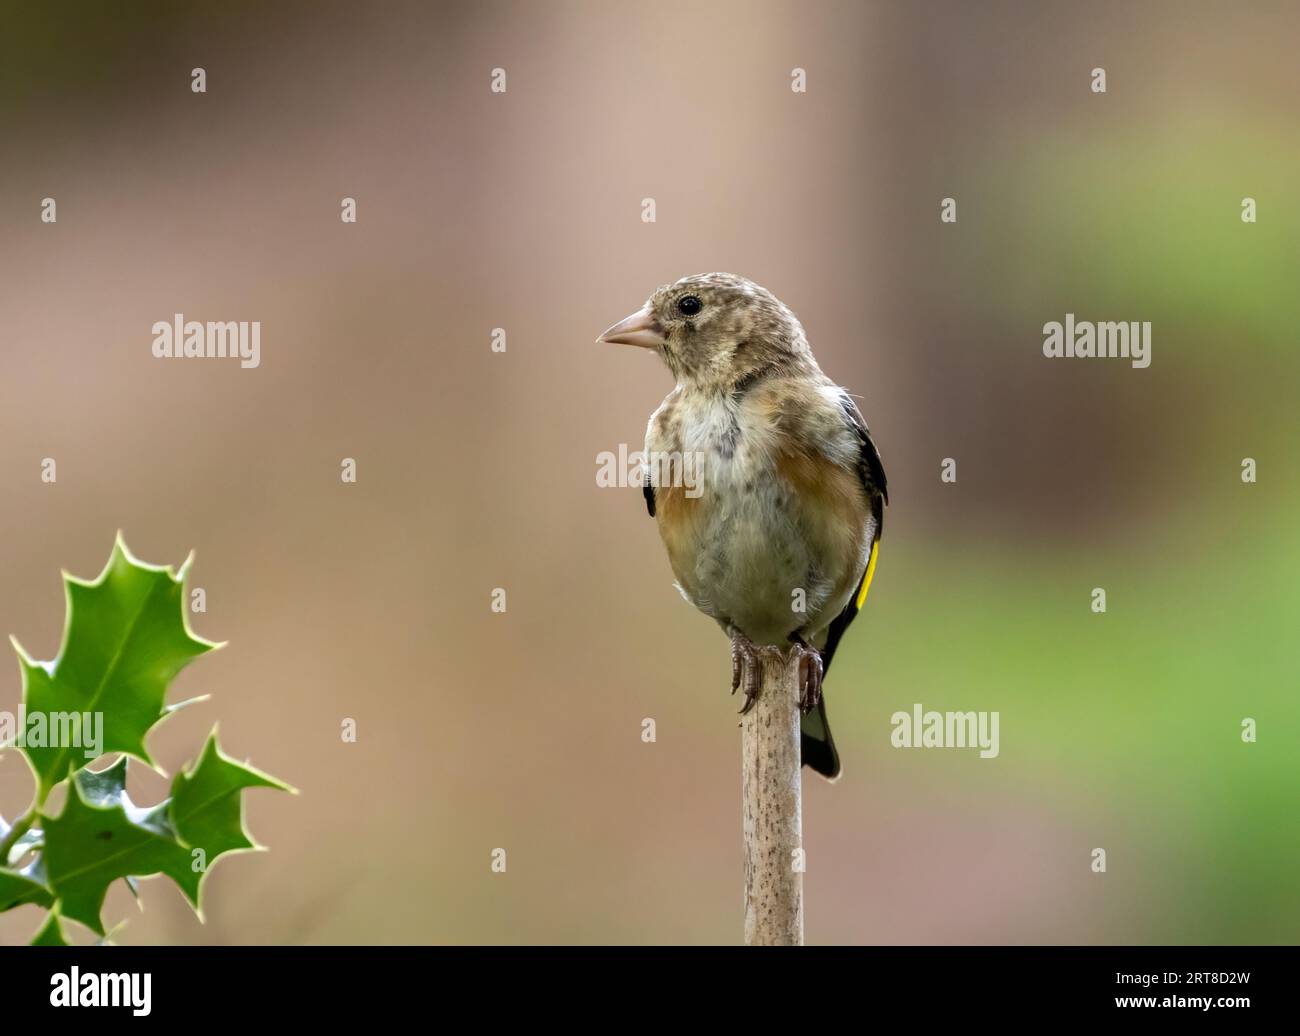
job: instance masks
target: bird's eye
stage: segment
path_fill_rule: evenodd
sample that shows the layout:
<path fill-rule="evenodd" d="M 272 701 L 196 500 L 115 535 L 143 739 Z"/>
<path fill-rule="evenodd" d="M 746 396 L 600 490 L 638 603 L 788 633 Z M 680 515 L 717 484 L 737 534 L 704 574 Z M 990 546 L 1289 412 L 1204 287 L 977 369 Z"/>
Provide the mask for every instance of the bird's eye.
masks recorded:
<path fill-rule="evenodd" d="M 677 307 L 680 313 L 687 316 L 691 316 L 699 313 L 702 308 L 702 303 L 699 297 L 694 295 L 686 295 L 679 299 L 677 303 Z"/>

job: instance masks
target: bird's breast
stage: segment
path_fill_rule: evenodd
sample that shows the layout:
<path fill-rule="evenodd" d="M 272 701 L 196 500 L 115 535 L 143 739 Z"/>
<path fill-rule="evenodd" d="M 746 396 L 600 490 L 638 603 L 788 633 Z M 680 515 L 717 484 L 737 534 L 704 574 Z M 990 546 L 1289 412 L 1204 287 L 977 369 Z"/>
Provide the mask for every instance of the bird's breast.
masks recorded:
<path fill-rule="evenodd" d="M 862 548 L 861 495 L 849 472 L 820 454 L 803 449 L 783 429 L 774 409 L 762 399 L 675 400 L 671 397 L 650 422 L 646 446 L 648 457 L 682 458 L 679 471 L 695 471 L 694 484 L 661 479 L 655 492 L 659 530 L 680 588 L 697 607 L 720 620 L 736 625 L 758 642 L 781 643 L 790 633 L 821 620 L 820 611 L 841 595 L 841 587 L 855 578 L 849 571 Z M 793 606 L 805 601 L 804 614 Z"/>

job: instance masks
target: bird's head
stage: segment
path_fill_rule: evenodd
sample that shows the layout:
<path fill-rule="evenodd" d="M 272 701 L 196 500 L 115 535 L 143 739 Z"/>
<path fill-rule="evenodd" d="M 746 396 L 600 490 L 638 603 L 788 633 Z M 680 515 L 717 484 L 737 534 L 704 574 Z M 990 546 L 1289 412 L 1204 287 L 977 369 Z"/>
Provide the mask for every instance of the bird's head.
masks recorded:
<path fill-rule="evenodd" d="M 707 273 L 689 276 L 655 291 L 641 309 L 606 330 L 597 342 L 635 345 L 656 350 L 681 384 L 726 390 L 752 377 L 772 371 L 789 371 L 814 364 L 801 324 L 790 309 L 767 290 L 745 278 L 730 273 Z"/>

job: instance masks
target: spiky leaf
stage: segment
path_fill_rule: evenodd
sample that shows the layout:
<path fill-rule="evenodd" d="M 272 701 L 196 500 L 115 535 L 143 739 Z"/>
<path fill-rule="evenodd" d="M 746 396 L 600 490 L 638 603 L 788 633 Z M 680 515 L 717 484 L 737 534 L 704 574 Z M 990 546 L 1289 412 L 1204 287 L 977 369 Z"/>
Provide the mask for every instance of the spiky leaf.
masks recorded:
<path fill-rule="evenodd" d="M 27 718 L 42 717 L 47 735 L 58 729 L 63 736 L 40 740 L 29 721 L 17 734 L 39 784 L 33 807 L 41 827 L 27 824 L 0 861 L 0 911 L 31 902 L 51 909 L 33 944 L 66 945 L 61 919 L 74 919 L 99 935 L 101 944 L 112 943 L 100 917 L 108 887 L 120 878 L 138 899 L 138 877 L 168 874 L 199 913 L 202 880 L 215 859 L 227 853 L 258 848 L 243 826 L 241 790 L 261 786 L 294 791 L 276 779 L 223 755 L 213 731 L 200 758 L 173 781 L 173 796 L 150 808 L 136 807 L 127 794 L 128 755 L 153 765 L 145 746 L 146 735 L 164 716 L 204 698 L 165 705 L 168 684 L 193 657 L 219 646 L 190 634 L 185 621 L 183 583 L 189 560 L 175 576 L 170 569 L 141 563 L 131 556 L 119 534 L 106 568 L 93 583 L 65 576 L 67 611 L 63 643 L 55 661 L 36 662 L 14 641 L 20 659 Z M 72 777 L 61 815 L 47 815 L 42 809 L 51 787 Z M 102 724 L 102 738 L 69 739 L 72 717 Z M 115 764 L 97 772 L 86 769 L 90 754 L 121 753 Z M 0 844 L 17 834 L 0 817 Z"/>
<path fill-rule="evenodd" d="M 173 796 L 148 809 L 135 806 L 126 793 L 127 758 L 102 771 L 81 771 L 75 776 L 64 811 L 58 818 L 44 818 L 43 880 L 60 902 L 61 914 L 104 935 L 100 913 L 109 885 L 121 877 L 133 888 L 137 878 L 163 873 L 175 881 L 197 912 L 201 912 L 201 884 L 217 858 L 229 852 L 258 848 L 244 828 L 241 793 L 245 787 L 266 787 L 295 791 L 273 777 L 230 759 L 221 751 L 214 730 L 199 760 L 174 779 Z"/>
<path fill-rule="evenodd" d="M 133 804 L 120 783 L 115 791 L 106 790 L 117 782 L 84 771 L 73 778 L 62 814 L 43 820 L 45 843 L 42 856 L 48 886 L 59 900 L 62 915 L 85 925 L 100 936 L 105 934 L 100 914 L 107 891 L 113 881 L 132 876 L 147 876 L 162 873 L 172 878 L 197 910 L 201 875 L 191 868 L 191 852 L 178 842 L 167 815 L 168 801 L 146 810 Z"/>
<path fill-rule="evenodd" d="M 236 762 L 222 752 L 214 728 L 196 765 L 177 776 L 173 782 L 170 815 L 173 827 L 182 842 L 190 847 L 203 849 L 209 864 L 224 853 L 259 848 L 244 827 L 241 791 L 246 788 L 265 787 L 294 792 L 290 786 L 248 765 Z"/>
<path fill-rule="evenodd" d="M 36 662 L 14 641 L 20 660 L 24 700 L 29 715 L 40 714 L 52 725 L 64 717 L 102 714 L 102 753 L 123 752 L 153 766 L 144 742 L 151 728 L 170 712 L 164 701 L 170 680 L 193 658 L 219 646 L 192 634 L 186 624 L 182 586 L 188 562 L 174 575 L 170 567 L 148 565 L 133 558 L 119 534 L 105 569 L 92 583 L 64 574 L 67 609 L 63 642 L 57 658 L 49 662 Z M 53 745 L 27 745 L 23 748 L 41 787 L 41 798 L 55 784 L 90 761 L 82 747 L 64 743 Z"/>

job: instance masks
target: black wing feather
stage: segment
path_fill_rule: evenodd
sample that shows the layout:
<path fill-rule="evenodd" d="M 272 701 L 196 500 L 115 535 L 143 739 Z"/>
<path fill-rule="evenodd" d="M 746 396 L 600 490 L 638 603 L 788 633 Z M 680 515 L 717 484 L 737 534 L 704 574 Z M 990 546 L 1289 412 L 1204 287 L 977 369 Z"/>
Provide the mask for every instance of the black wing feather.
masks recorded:
<path fill-rule="evenodd" d="M 884 507 L 888 502 L 887 481 L 882 461 L 864 418 L 853 399 L 845 393 L 842 398 L 842 406 L 849 423 L 857 433 L 861 449 L 858 468 L 859 477 L 870 502 L 874 525 L 873 544 L 881 538 Z M 826 644 L 822 651 L 824 673 L 828 668 L 841 638 L 858 613 L 857 602 L 866 573 L 865 568 L 856 589 L 843 610 L 832 623 L 828 631 Z"/>

